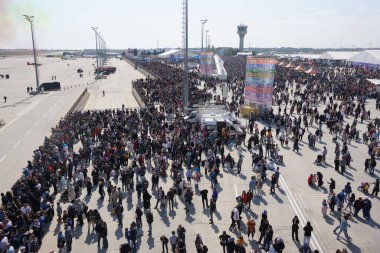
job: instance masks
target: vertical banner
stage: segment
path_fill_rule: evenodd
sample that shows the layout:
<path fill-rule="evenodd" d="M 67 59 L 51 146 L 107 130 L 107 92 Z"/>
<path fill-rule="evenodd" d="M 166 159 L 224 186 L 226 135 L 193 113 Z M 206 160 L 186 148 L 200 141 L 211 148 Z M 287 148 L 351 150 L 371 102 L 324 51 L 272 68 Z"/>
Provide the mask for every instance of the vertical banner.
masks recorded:
<path fill-rule="evenodd" d="M 214 53 L 212 52 L 201 52 L 201 66 L 200 64 L 201 75 L 208 76 L 212 76 L 214 73 Z"/>
<path fill-rule="evenodd" d="M 256 107 L 267 108 L 272 106 L 272 99 L 274 79 L 275 64 L 275 60 L 270 58 L 256 58 L 252 56 L 248 56 L 246 64 L 246 80 L 244 92 L 244 97 L 245 105 L 252 107 Z"/>

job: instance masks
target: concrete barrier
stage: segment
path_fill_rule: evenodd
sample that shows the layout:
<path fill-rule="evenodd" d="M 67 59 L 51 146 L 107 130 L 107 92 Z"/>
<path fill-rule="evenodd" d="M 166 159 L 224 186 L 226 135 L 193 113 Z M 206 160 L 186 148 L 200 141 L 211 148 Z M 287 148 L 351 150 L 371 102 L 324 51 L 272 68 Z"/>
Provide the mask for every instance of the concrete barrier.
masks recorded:
<path fill-rule="evenodd" d="M 66 115 L 66 116 L 75 111 L 81 111 L 84 107 L 89 97 L 89 92 L 88 94 L 87 87 L 81 94 L 70 109 L 69 110 Z"/>
<path fill-rule="evenodd" d="M 141 108 L 145 108 L 146 107 L 145 104 L 141 98 L 139 93 L 134 86 L 134 84 L 132 88 L 132 93 L 137 102 Z"/>

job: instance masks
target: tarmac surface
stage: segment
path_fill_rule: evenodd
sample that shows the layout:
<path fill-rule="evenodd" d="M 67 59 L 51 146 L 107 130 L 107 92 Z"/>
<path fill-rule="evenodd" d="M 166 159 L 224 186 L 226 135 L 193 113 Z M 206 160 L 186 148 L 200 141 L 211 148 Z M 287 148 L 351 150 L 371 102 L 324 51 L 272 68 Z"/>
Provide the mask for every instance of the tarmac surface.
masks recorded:
<path fill-rule="evenodd" d="M 374 182 L 380 172 L 377 168 L 375 177 L 364 173 L 364 160 L 368 157 L 367 148 L 361 141 L 357 142 L 353 141 L 348 147 L 353 161 L 344 176 L 335 172 L 333 165 L 335 144 L 324 125 L 322 142 L 317 142 L 314 149 L 308 148 L 306 133 L 300 145 L 300 153 L 292 152 L 292 141 L 287 148 L 280 148 L 280 154 L 284 155 L 284 165 L 280 167 L 280 188 L 276 189 L 276 194 L 270 194 L 268 182 L 263 186 L 263 198 L 255 198 L 251 206 L 251 211 L 243 211 L 242 220 L 244 224 L 252 217 L 257 221 L 256 232 L 253 241 L 246 239 L 246 225 L 241 226 L 248 253 L 250 249 L 259 249 L 257 242 L 259 234 L 258 229 L 262 212 L 267 209 L 269 222 L 273 226 L 274 236 L 283 238 L 286 246 L 284 252 L 296 252 L 301 245 L 291 238 L 291 221 L 295 214 L 301 219 L 299 238 L 302 244 L 303 236 L 303 225 L 309 220 L 314 228 L 311 244 L 313 249 L 317 248 L 321 252 L 333 252 L 344 247 L 351 252 L 379 252 L 377 243 L 380 239 L 379 199 L 369 196 L 372 203 L 371 220 L 365 220 L 360 212 L 353 222 L 349 222 L 348 234 L 352 237 L 352 242 L 348 243 L 342 238 L 338 241 L 332 231 L 339 223 L 335 214 L 328 214 L 328 218 L 324 219 L 321 212 L 322 199 L 327 199 L 328 180 L 333 177 L 336 181 L 336 193 L 340 191 L 347 182 L 351 182 L 356 197 L 367 196 L 356 189 L 362 181 Z M 9 84 L 7 89 L 2 88 L 5 81 L 0 79 L 0 96 L 6 91 L 10 99 L 8 103 L 15 103 L 24 99 L 32 102 L 26 106 L 21 103 L 11 107 L 0 107 L 0 117 L 6 118 L 10 126 L 0 129 L 0 159 L 1 191 L 8 190 L 21 174 L 21 169 L 31 157 L 33 149 L 42 144 L 44 137 L 49 131 L 68 110 L 84 87 L 73 88 L 68 90 L 30 97 L 26 95 L 25 81 L 33 83 L 33 72 L 26 74 L 32 66 L 24 66 L 24 61 L 15 62 L 13 67 L 8 67 L 12 77 L 17 73 L 25 72 L 25 76 L 13 85 Z M 160 236 L 165 234 L 168 238 L 180 223 L 187 229 L 186 240 L 188 252 L 196 252 L 194 242 L 197 233 L 201 234 L 204 243 L 209 248 L 209 252 L 223 252 L 217 237 L 224 231 L 235 237 L 241 233 L 228 230 L 231 222 L 230 215 L 232 209 L 236 204 L 235 197 L 248 189 L 249 180 L 254 174 L 251 168 L 251 154 L 243 147 L 244 160 L 241 175 L 223 170 L 219 178 L 217 210 L 213 225 L 209 224 L 209 209 L 203 209 L 200 195 L 196 192 L 190 212 L 186 215 L 183 203 L 177 198 L 174 211 L 169 211 L 168 208 L 153 210 L 154 220 L 152 237 L 147 235 L 147 223 L 144 215 L 143 220 L 144 234 L 141 238 L 139 252 L 162 252 Z M 128 108 L 138 106 L 131 92 L 130 80 L 143 76 L 123 61 L 113 59 L 110 64 L 118 68 L 117 72 L 89 87 L 90 97 L 85 108 L 92 109 L 121 108 L 122 103 Z M 74 230 L 73 252 L 118 252 L 119 245 L 125 242 L 123 230 L 117 227 L 116 217 L 111 215 L 107 195 L 104 201 L 99 200 L 99 194 L 95 188 L 92 197 L 86 197 L 86 192 L 83 188 L 81 196 L 91 209 L 98 209 L 103 219 L 107 222 L 109 247 L 105 250 L 97 247 L 95 232 L 88 232 L 86 220 L 83 227 L 77 226 Z M 48 252 L 52 249 L 56 249 L 56 235 L 63 226 L 59 226 L 54 218 L 44 239 L 40 252 Z M 53 61 L 41 67 L 57 64 L 55 74 L 61 78 L 61 82 L 66 78 L 65 86 L 70 87 L 81 80 L 65 68 L 68 61 L 60 64 Z M 135 192 L 132 203 L 123 202 L 125 211 L 123 221 L 125 229 L 133 220 L 137 201 Z M 323 172 L 325 185 L 321 188 L 312 188 L 307 185 L 307 176 L 318 171 Z M 313 165 L 316 156 L 322 152 L 324 144 L 328 150 L 326 167 Z M 79 62 L 91 69 L 93 60 L 84 59 L 69 62 L 74 71 Z M 374 101 L 369 99 L 367 107 L 371 110 L 371 118 L 380 117 L 380 112 L 375 110 Z M 211 197 L 210 181 L 203 176 L 198 189 L 208 189 Z M 172 179 L 160 179 L 160 184 L 166 192 L 172 185 Z M 359 129 L 363 132 L 368 121 L 359 124 Z M 237 152 L 234 148 L 229 151 L 236 160 Z M 0 65 L 0 74 L 4 71 L 2 59 Z M 310 127 L 309 131 L 315 133 L 316 127 Z M 352 117 L 347 117 L 346 121 L 352 123 Z M 155 196 L 150 202 L 155 205 Z M 105 98 L 101 95 L 105 89 Z M 87 79 L 94 79 L 90 74 Z M 269 179 L 272 172 L 267 172 Z M 260 122 L 259 129 L 264 126 Z M 150 182 L 150 174 L 146 176 Z M 88 72 L 84 71 L 85 79 Z"/>
<path fill-rule="evenodd" d="M 27 61 L 32 62 L 32 57 L 8 57 L 0 60 L 0 74 L 10 74 L 10 79 L 0 79 L 0 97 L 7 96 L 8 98 L 6 104 L 3 99 L 0 103 L 0 119 L 4 120 L 6 124 L 0 128 L 0 175 L 1 181 L 0 188 L 1 192 L 8 191 L 21 175 L 22 169 L 32 157 L 34 150 L 43 144 L 44 137 L 50 135 L 50 129 L 58 123 L 61 117 L 65 116 L 71 107 L 86 87 L 91 85 L 94 81 L 93 68 L 94 59 L 81 59 L 65 61 L 55 58 L 40 57 L 40 83 L 51 81 L 53 75 L 55 75 L 57 81 L 61 82 L 61 91 L 53 92 L 47 92 L 33 96 L 28 94 L 26 88 L 32 86 L 35 90 L 35 77 L 34 66 L 27 65 Z M 76 71 L 81 67 L 84 71 L 84 77 L 80 78 Z"/>

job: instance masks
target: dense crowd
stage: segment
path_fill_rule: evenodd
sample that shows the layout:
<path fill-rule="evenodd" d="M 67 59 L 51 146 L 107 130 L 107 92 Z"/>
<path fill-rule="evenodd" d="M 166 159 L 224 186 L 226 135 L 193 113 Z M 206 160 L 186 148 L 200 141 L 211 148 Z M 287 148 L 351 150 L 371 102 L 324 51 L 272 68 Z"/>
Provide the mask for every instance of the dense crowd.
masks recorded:
<path fill-rule="evenodd" d="M 250 178 L 248 188 L 236 198 L 236 205 L 231 211 L 231 232 L 238 231 L 240 235 L 235 238 L 224 231 L 219 237 L 223 252 L 232 253 L 247 252 L 241 227 L 243 221 L 247 226 L 247 235 L 252 241 L 257 231 L 261 247 L 270 252 L 282 252 L 285 247 L 284 240 L 276 235 L 270 221 L 269 212 L 262 212 L 260 222 L 250 219 L 242 221 L 242 212 L 250 212 L 252 200 L 263 197 L 262 191 L 268 181 L 270 194 L 276 194 L 283 157 L 280 149 L 292 144 L 294 152 L 299 152 L 299 143 L 309 126 L 318 125 L 317 132 L 308 134 L 309 147 L 313 147 L 322 137 L 322 127 L 326 126 L 335 137 L 336 142 L 341 141 L 342 145 L 337 145 L 335 151 L 335 171 L 344 174 L 351 161 L 348 144 L 353 140 L 358 140 L 357 120 L 368 122 L 368 131 L 363 134 L 363 143 L 369 146 L 369 156 L 366 161 L 368 173 L 373 173 L 376 165 L 375 157 L 379 155 L 377 140 L 380 135 L 380 120 L 370 121 L 370 112 L 366 107 L 365 101 L 374 89 L 365 83 L 364 79 L 378 76 L 379 72 L 349 68 L 320 66 L 318 76 L 311 76 L 281 67 L 276 68 L 274 103 L 279 111 L 272 111 L 264 128 L 259 129 L 256 119 L 252 114 L 248 124 L 248 138 L 244 135 L 231 136 L 225 129 L 219 132 L 202 130 L 199 123 L 187 123 L 179 116 L 169 121 L 167 115 L 181 112 L 182 82 L 182 71 L 160 62 L 141 62 L 141 66 L 157 77 L 137 80 L 134 85 L 148 108 L 139 110 L 113 110 L 73 113 L 62 119 L 42 145 L 34 153 L 34 157 L 24 169 L 22 176 L 9 191 L 2 195 L 2 206 L 0 210 L 0 253 L 20 248 L 20 252 L 37 252 L 40 247 L 46 224 L 52 221 L 55 212 L 62 228 L 57 237 L 57 247 L 61 253 L 72 251 L 73 229 L 87 222 L 89 232 L 97 234 L 98 247 L 108 247 L 108 228 L 106 220 L 96 209 L 90 209 L 81 197 L 84 193 L 91 198 L 98 194 L 99 201 L 109 201 L 111 215 L 116 217 L 127 241 L 120 246 L 120 252 L 136 252 L 146 223 L 147 236 L 151 237 L 154 222 L 164 208 L 172 209 L 182 203 L 189 216 L 194 210 L 193 202 L 195 197 L 202 201 L 203 209 L 208 209 L 211 225 L 218 206 L 220 172 L 227 174 L 240 173 L 244 157 L 240 155 L 242 147 L 247 142 L 248 151 L 252 152 L 252 168 L 254 172 Z M 354 208 L 353 217 L 362 210 L 364 217 L 370 219 L 371 204 L 369 199 L 356 199 L 349 185 L 336 195 L 336 183 L 332 178 L 329 183 L 330 190 L 322 208 L 327 214 L 327 205 L 334 213 L 336 205 L 341 216 L 337 235 L 343 232 L 348 240 L 347 223 L 352 217 L 342 209 Z M 238 112 L 243 100 L 242 57 L 225 60 L 226 70 L 234 74 L 226 81 L 232 96 L 228 103 L 231 110 Z M 206 80 L 203 87 L 195 73 L 189 75 L 190 101 L 204 102 L 212 99 L 215 82 Z M 168 252 L 168 243 L 173 252 L 184 253 L 188 248 L 186 240 L 186 228 L 180 226 L 169 235 L 161 235 L 162 251 Z M 138 200 L 135 211 L 135 220 L 130 224 L 123 224 L 124 206 L 132 203 L 134 195 Z M 301 250 L 311 253 L 310 240 L 314 228 L 308 222 L 304 228 L 304 239 Z M 209 248 L 198 233 L 194 244 L 198 253 L 207 253 Z M 312 187 L 321 187 L 323 183 L 323 174 L 309 176 L 307 182 Z M 296 215 L 292 221 L 292 238 L 298 240 L 299 219 Z M 201 179 L 210 181 L 211 191 L 198 187 Z M 317 165 L 326 163 L 327 148 L 316 160 Z M 164 179 L 172 186 L 165 192 L 159 181 Z M 346 115 L 355 116 L 353 124 L 344 124 Z M 372 194 L 377 195 L 380 183 L 376 180 Z M 238 151 L 236 157 L 228 152 L 234 146 Z M 317 105 L 324 105 L 322 112 L 318 110 Z M 155 196 L 155 204 L 150 203 Z"/>

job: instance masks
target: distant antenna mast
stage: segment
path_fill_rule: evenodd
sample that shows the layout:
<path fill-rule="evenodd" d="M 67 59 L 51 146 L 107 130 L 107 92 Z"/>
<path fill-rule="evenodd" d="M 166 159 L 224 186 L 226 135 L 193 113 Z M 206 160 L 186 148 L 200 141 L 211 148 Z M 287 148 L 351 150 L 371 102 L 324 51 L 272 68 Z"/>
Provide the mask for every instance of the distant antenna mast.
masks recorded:
<path fill-rule="evenodd" d="M 182 39 L 183 43 L 184 63 L 184 74 L 183 85 L 183 89 L 184 95 L 183 93 L 184 101 L 184 108 L 187 108 L 189 104 L 189 94 L 188 89 L 189 91 L 188 84 L 188 0 L 183 0 L 182 14 L 183 18 L 182 23 Z"/>

